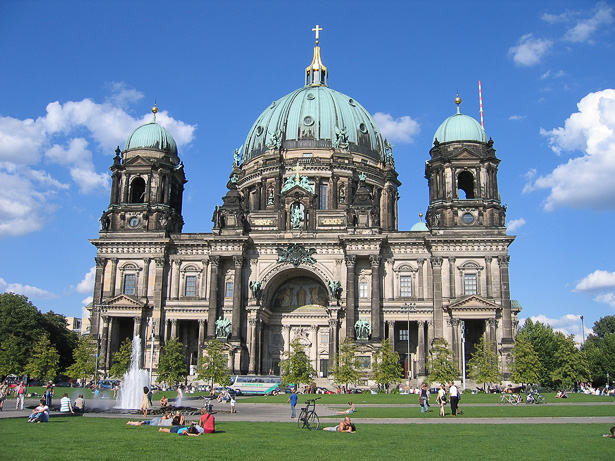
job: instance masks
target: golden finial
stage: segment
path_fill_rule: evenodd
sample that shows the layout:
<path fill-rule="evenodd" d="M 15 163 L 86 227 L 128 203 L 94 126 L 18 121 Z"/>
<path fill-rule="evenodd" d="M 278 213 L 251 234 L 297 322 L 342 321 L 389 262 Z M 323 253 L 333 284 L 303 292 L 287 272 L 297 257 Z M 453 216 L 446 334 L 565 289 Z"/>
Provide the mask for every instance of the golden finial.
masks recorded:
<path fill-rule="evenodd" d="M 419 213 L 419 217 L 422 221 L 423 215 L 423 213 Z"/>
<path fill-rule="evenodd" d="M 323 30 L 323 29 L 318 26 L 320 25 L 316 25 L 316 27 L 311 30 L 315 31 L 316 41 L 316 45 L 320 44 L 319 43 L 319 32 Z"/>
<path fill-rule="evenodd" d="M 460 105 L 462 101 L 461 97 L 460 99 L 458 92 L 457 95 L 454 101 L 457 106 L 457 112 L 459 115 L 460 111 Z"/>
<path fill-rule="evenodd" d="M 157 106 L 156 101 L 154 105 L 151 110 L 151 111 L 154 115 L 153 119 L 155 119 L 152 121 L 156 122 L 156 115 L 158 111 L 158 110 Z"/>

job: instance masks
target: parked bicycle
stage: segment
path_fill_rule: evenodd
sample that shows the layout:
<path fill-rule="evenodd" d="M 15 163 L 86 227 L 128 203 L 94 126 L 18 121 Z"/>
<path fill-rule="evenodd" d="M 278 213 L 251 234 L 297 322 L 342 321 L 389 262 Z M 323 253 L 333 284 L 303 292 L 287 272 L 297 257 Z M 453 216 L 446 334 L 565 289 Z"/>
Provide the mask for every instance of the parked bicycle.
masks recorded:
<path fill-rule="evenodd" d="M 208 413 L 212 414 L 216 413 L 213 410 L 213 404 L 211 404 L 211 399 L 209 398 L 205 398 L 204 401 L 204 406 L 206 409 Z"/>
<path fill-rule="evenodd" d="M 547 404 L 546 399 L 544 396 L 537 392 L 531 392 L 527 394 L 526 400 L 526 404 Z"/>
<path fill-rule="evenodd" d="M 521 398 L 519 394 L 514 394 L 504 393 L 502 394 L 501 394 L 498 400 L 499 404 L 503 405 L 506 404 L 517 405 L 521 402 Z"/>
<path fill-rule="evenodd" d="M 320 398 L 314 399 L 308 399 L 306 402 L 306 407 L 302 408 L 301 409 L 298 419 L 298 428 L 306 428 L 309 430 L 318 430 L 320 425 L 319 418 L 315 410 L 316 400 L 319 400 Z"/>

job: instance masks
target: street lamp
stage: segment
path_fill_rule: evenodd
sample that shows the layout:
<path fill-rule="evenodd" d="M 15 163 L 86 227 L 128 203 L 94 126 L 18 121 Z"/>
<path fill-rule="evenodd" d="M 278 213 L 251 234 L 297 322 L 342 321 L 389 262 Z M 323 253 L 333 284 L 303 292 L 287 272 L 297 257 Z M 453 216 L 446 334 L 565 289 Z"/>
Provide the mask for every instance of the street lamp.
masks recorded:
<path fill-rule="evenodd" d="M 465 350 L 465 323 L 462 319 L 461 323 L 461 327 L 462 353 L 462 375 L 463 387 L 463 391 L 465 391 L 466 387 L 466 371 Z"/>
<path fill-rule="evenodd" d="M 411 371 L 410 362 L 410 314 L 414 309 L 416 305 L 415 303 L 406 303 L 401 306 L 408 309 L 407 314 L 407 356 L 406 360 L 407 374 L 408 387 L 410 384 L 410 379 L 411 379 L 410 375 Z"/>
<path fill-rule="evenodd" d="M 151 337 L 150 359 L 149 376 L 149 382 L 151 388 L 152 382 L 153 359 L 154 345 L 154 337 L 156 321 L 152 320 Z"/>
<path fill-rule="evenodd" d="M 585 340 L 584 323 L 584 317 L 582 314 L 580 317 L 582 324 L 582 344 L 584 347 Z"/>

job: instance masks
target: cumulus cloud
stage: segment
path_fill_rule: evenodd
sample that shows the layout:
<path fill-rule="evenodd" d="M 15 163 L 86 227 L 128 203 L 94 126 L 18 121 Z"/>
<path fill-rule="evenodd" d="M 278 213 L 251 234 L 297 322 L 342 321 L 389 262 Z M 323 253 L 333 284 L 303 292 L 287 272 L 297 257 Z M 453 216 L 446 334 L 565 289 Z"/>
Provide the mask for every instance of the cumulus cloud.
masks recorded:
<path fill-rule="evenodd" d="M 110 186 L 106 163 L 101 171 L 96 171 L 94 156 L 98 154 L 114 155 L 115 148 L 122 145 L 133 129 L 152 120 L 151 112 L 136 118 L 126 112 L 126 106 L 140 100 L 143 96 L 139 91 L 128 88 L 122 83 L 114 82 L 108 85 L 113 93 L 101 104 L 87 98 L 80 101 L 52 102 L 47 105 L 45 115 L 35 118 L 18 119 L 0 115 L 0 238 L 21 235 L 39 230 L 51 219 L 56 208 L 54 201 L 58 191 L 74 187 L 84 194 L 105 190 Z M 196 127 L 173 118 L 165 110 L 157 114 L 157 121 L 171 132 L 178 146 L 185 146 L 192 141 Z M 68 170 L 72 183 L 64 183 L 53 176 L 58 172 L 54 165 Z M 48 165 L 42 166 L 44 160 Z"/>
<path fill-rule="evenodd" d="M 518 218 L 520 219 L 515 219 L 508 222 L 507 229 L 510 232 L 514 232 L 526 224 L 526 222 L 524 218 Z"/>
<path fill-rule="evenodd" d="M 573 335 L 576 343 L 581 344 L 583 340 L 582 336 L 583 332 L 583 327 L 580 315 L 572 314 L 568 314 L 558 318 L 549 318 L 544 315 L 530 316 L 530 318 L 534 323 L 538 322 L 549 325 L 557 332 L 560 332 L 566 335 Z M 593 332 L 586 327 L 585 332 L 586 337 Z M 523 325 L 527 319 L 520 319 L 520 325 Z"/>
<path fill-rule="evenodd" d="M 583 292 L 596 295 L 593 300 L 601 304 L 607 304 L 611 307 L 615 307 L 615 272 L 610 272 L 603 270 L 597 270 L 583 278 L 579 283 L 578 283 L 573 291 L 578 292 Z"/>
<path fill-rule="evenodd" d="M 48 291 L 35 287 L 28 285 L 24 285 L 17 283 L 7 283 L 4 279 L 0 278 L 0 291 L 7 293 L 13 293 L 23 295 L 29 298 L 34 299 L 54 299 L 58 297 L 58 296 Z"/>
<path fill-rule="evenodd" d="M 590 18 L 580 20 L 570 29 L 564 34 L 564 40 L 571 42 L 586 42 L 591 41 L 591 37 L 596 33 L 600 26 L 613 23 L 613 7 L 604 2 L 599 2 L 593 10 L 593 14 Z"/>
<path fill-rule="evenodd" d="M 549 51 L 553 44 L 552 40 L 536 38 L 532 33 L 521 36 L 517 45 L 510 48 L 509 53 L 516 65 L 528 67 L 538 64 L 541 60 Z"/>
<path fill-rule="evenodd" d="M 389 114 L 378 112 L 373 116 L 383 136 L 390 141 L 395 142 L 409 143 L 413 142 L 412 137 L 416 135 L 420 132 L 420 127 L 417 121 L 413 120 L 410 116 L 403 116 L 395 119 Z"/>
<path fill-rule="evenodd" d="M 80 293 L 93 293 L 94 285 L 96 268 L 94 265 L 85 275 L 83 280 L 79 282 L 75 288 L 76 291 Z"/>
<path fill-rule="evenodd" d="M 528 182 L 524 188 L 525 192 L 540 189 L 546 189 L 550 191 L 544 205 L 546 212 L 560 207 L 587 208 L 598 210 L 611 210 L 615 208 L 615 203 L 612 199 L 615 194 L 615 183 L 612 179 L 615 174 L 615 89 L 608 89 L 588 94 L 577 104 L 578 112 L 574 113 L 565 121 L 564 126 L 550 130 L 541 129 L 541 134 L 547 138 L 551 149 L 558 155 L 568 152 L 581 152 L 580 156 L 574 157 L 559 165 L 549 174 L 536 177 L 536 172 L 532 170 L 527 176 Z"/>

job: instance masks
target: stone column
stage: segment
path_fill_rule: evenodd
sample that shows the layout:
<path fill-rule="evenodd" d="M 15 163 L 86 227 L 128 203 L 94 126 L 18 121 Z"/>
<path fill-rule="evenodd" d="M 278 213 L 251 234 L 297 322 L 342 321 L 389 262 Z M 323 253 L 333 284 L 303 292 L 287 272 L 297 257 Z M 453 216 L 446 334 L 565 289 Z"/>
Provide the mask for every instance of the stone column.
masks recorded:
<path fill-rule="evenodd" d="M 426 347 L 425 342 L 425 333 L 424 329 L 425 325 L 425 321 L 418 321 L 418 347 L 419 351 L 418 366 L 419 370 L 418 371 L 421 376 L 425 374 Z"/>
<path fill-rule="evenodd" d="M 419 299 L 423 299 L 425 298 L 424 291 L 424 282 L 425 276 L 424 272 L 425 268 L 424 262 L 425 264 L 425 259 L 419 259 L 418 261 L 417 259 L 418 269 L 418 292 L 417 294 Z"/>
<path fill-rule="evenodd" d="M 494 343 L 494 346 L 497 350 L 497 338 L 496 331 L 497 323 L 497 319 L 493 318 L 490 318 L 486 320 L 487 332 L 487 340 Z"/>
<path fill-rule="evenodd" d="M 248 321 L 248 331 L 249 347 L 248 351 L 249 357 L 249 365 L 248 374 L 256 374 L 256 368 L 257 348 L 256 344 L 257 334 L 256 330 L 257 328 L 257 323 L 258 323 L 256 318 L 250 318 Z"/>
<path fill-rule="evenodd" d="M 117 272 L 118 258 L 111 258 L 111 268 L 110 279 L 109 296 L 112 297 L 116 295 L 116 286 Z"/>
<path fill-rule="evenodd" d="M 500 268 L 500 276 L 501 290 L 500 290 L 502 310 L 502 343 L 513 343 L 512 326 L 512 318 L 509 283 L 509 260 L 511 258 L 507 255 L 502 256 L 498 256 L 498 261 Z"/>
<path fill-rule="evenodd" d="M 100 361 L 99 366 L 102 365 L 102 367 L 106 372 L 107 368 L 107 354 L 108 348 L 109 328 L 109 324 L 110 316 L 106 315 L 101 316 L 103 324 L 102 331 L 102 335 L 100 357 Z"/>
<path fill-rule="evenodd" d="M 219 256 L 210 256 L 211 268 L 211 277 L 210 282 L 209 303 L 207 329 L 207 338 L 215 338 L 215 323 L 217 318 L 218 302 L 218 282 Z"/>
<path fill-rule="evenodd" d="M 144 258 L 144 266 L 141 297 L 146 298 L 148 298 L 149 282 L 149 272 L 151 260 L 150 258 Z"/>
<path fill-rule="evenodd" d="M 356 255 L 347 255 L 345 258 L 347 268 L 346 297 L 346 337 L 350 339 L 355 339 L 355 331 L 354 327 L 356 320 L 356 306 L 355 287 L 356 283 L 355 278 L 355 273 Z"/>
<path fill-rule="evenodd" d="M 311 358 L 313 363 L 313 367 L 317 372 L 317 376 L 319 377 L 318 369 L 319 371 L 318 362 L 318 325 L 311 325 L 311 333 L 313 340 L 312 339 Z"/>
<path fill-rule="evenodd" d="M 142 322 L 141 316 L 136 316 L 134 317 L 133 328 L 133 337 L 137 336 L 141 337 L 141 320 Z"/>
<path fill-rule="evenodd" d="M 492 278 L 491 268 L 492 258 L 491 256 L 486 256 L 485 259 L 485 264 L 486 268 L 485 272 L 486 282 L 486 297 L 489 298 L 493 297 Z"/>
<path fill-rule="evenodd" d="M 337 328 L 338 322 L 337 318 L 329 318 L 328 323 L 329 321 L 329 364 L 331 370 L 335 363 L 337 352 Z"/>
<path fill-rule="evenodd" d="M 282 328 L 283 330 L 283 334 L 285 350 L 287 357 L 291 350 L 290 346 L 290 342 L 291 342 L 290 336 L 291 326 L 285 325 L 284 324 Z"/>
<path fill-rule="evenodd" d="M 179 272 L 180 264 L 180 260 L 172 260 L 171 265 L 171 278 L 170 282 L 171 290 L 171 299 L 179 299 L 179 294 L 180 270 Z"/>
<path fill-rule="evenodd" d="M 461 368 L 460 364 L 461 362 L 461 343 L 460 320 L 455 318 L 454 318 L 452 319 L 448 319 L 447 322 L 451 329 L 451 347 L 453 352 L 454 360 L 460 370 Z"/>
<path fill-rule="evenodd" d="M 449 277 L 450 293 L 450 297 L 451 299 L 456 297 L 455 280 L 456 280 L 455 273 L 455 264 L 456 258 L 454 257 L 450 257 L 448 258 L 449 266 Z"/>
<path fill-rule="evenodd" d="M 238 341 L 241 340 L 241 332 L 242 300 L 242 269 L 244 257 L 240 255 L 235 255 L 233 258 L 235 270 L 234 275 L 234 283 L 232 315 L 232 340 Z"/>
<path fill-rule="evenodd" d="M 93 301 L 93 305 L 99 304 L 103 300 L 104 284 L 104 275 L 106 262 L 106 258 L 96 257 L 95 260 L 96 265 L 95 282 Z M 96 331 L 98 334 L 98 330 L 91 329 L 92 332 Z M 91 325 L 94 326 L 94 324 Z"/>
<path fill-rule="evenodd" d="M 201 272 L 201 277 L 199 291 L 199 297 L 200 299 L 204 299 L 206 298 L 207 288 L 207 269 L 209 264 L 209 260 L 205 258 L 202 262 L 202 264 L 203 268 Z"/>
<path fill-rule="evenodd" d="M 166 298 L 164 283 L 166 262 L 164 258 L 155 258 L 155 276 L 154 293 L 153 306 L 154 304 L 153 318 L 157 323 L 159 332 L 158 335 L 160 341 L 163 341 L 164 335 L 166 334 L 165 329 L 163 302 L 163 298 Z"/>
<path fill-rule="evenodd" d="M 381 341 L 381 305 L 380 274 L 380 265 L 381 257 L 378 255 L 370 255 L 369 259 L 372 271 L 371 280 L 372 284 L 371 303 L 371 321 L 372 325 L 371 336 L 372 341 Z"/>
<path fill-rule="evenodd" d="M 441 275 L 442 261 L 442 257 L 434 257 L 430 259 L 433 271 L 433 314 L 434 332 L 435 338 L 443 338 L 443 316 L 442 307 L 443 303 L 442 298 L 442 279 Z"/>
<path fill-rule="evenodd" d="M 174 318 L 170 320 L 171 324 L 171 328 L 170 337 L 169 339 L 173 339 L 177 337 L 177 324 L 178 320 Z"/>
<path fill-rule="evenodd" d="M 395 322 L 393 321 L 389 321 L 387 322 L 388 328 L 388 337 L 391 344 L 393 350 L 395 350 L 395 341 L 394 332 Z"/>
<path fill-rule="evenodd" d="M 198 342 L 197 346 L 198 354 L 198 359 L 202 358 L 203 352 L 203 348 L 205 337 L 205 320 L 203 319 L 199 319 L 198 322 L 199 327 L 198 332 Z"/>

